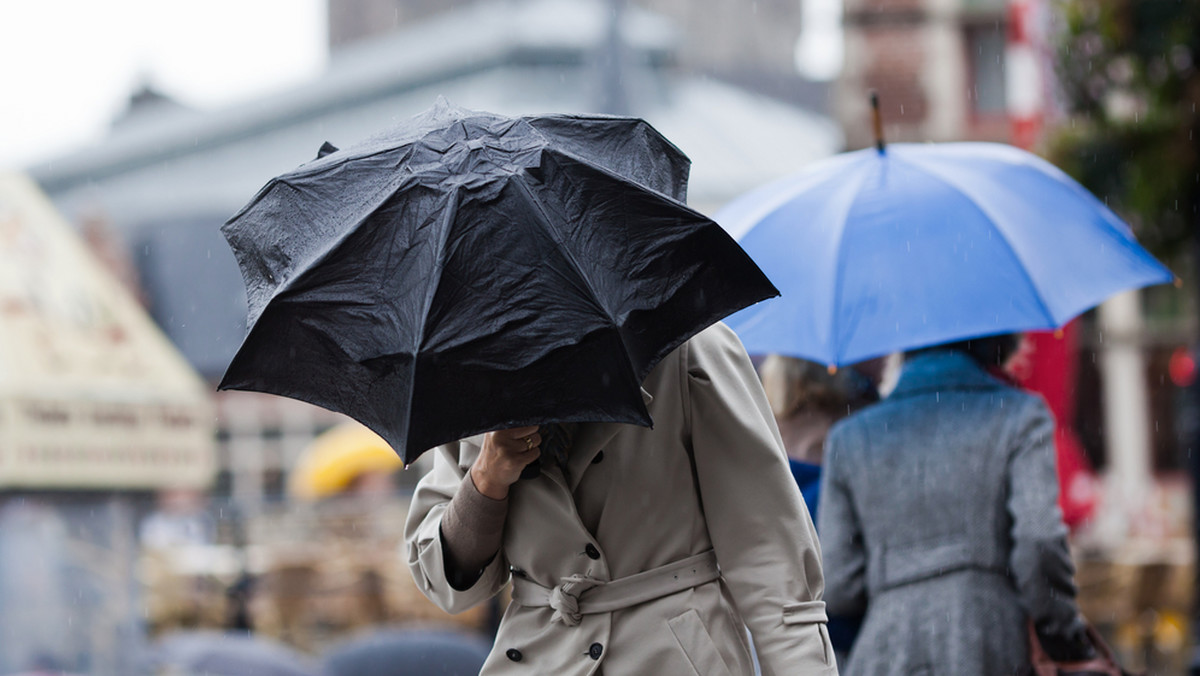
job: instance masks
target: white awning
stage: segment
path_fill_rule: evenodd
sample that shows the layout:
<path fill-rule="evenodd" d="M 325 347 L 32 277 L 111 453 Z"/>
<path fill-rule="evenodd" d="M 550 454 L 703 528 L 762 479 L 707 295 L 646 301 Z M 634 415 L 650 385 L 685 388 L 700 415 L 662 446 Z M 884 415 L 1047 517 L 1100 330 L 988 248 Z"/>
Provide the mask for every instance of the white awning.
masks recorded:
<path fill-rule="evenodd" d="M 0 487 L 77 488 L 110 489 L 208 485 L 215 469 L 214 410 L 209 390 L 129 293 L 90 252 L 35 184 L 22 174 L 0 173 Z"/>

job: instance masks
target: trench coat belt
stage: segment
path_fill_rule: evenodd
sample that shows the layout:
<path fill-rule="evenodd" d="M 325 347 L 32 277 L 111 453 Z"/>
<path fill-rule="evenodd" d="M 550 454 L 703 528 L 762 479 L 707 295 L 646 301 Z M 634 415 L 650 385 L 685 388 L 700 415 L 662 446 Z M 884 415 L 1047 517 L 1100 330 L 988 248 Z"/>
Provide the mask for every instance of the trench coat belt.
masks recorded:
<path fill-rule="evenodd" d="M 609 581 L 577 575 L 562 578 L 557 586 L 548 588 L 522 577 L 513 577 L 513 601 L 523 607 L 549 607 L 555 610 L 552 618 L 568 626 L 577 626 L 583 615 L 609 613 L 680 592 L 718 579 L 720 575 L 715 553 L 711 550 L 633 575 Z"/>

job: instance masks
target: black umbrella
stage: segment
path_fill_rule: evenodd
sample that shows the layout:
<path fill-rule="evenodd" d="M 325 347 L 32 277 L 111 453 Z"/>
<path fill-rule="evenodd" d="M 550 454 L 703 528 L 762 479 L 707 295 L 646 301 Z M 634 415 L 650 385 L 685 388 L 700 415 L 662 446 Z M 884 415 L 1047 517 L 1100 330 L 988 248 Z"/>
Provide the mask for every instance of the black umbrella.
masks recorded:
<path fill-rule="evenodd" d="M 328 650 L 322 658 L 324 676 L 477 676 L 490 652 L 491 644 L 481 637 L 453 630 L 425 629 L 380 629 L 365 635 L 351 639 Z"/>
<path fill-rule="evenodd" d="M 165 636 L 152 647 L 144 666 L 153 673 L 203 674 L 207 676 L 317 676 L 319 670 L 311 659 L 281 643 L 249 634 L 208 631 L 184 631 Z"/>
<path fill-rule="evenodd" d="M 433 446 L 488 430 L 558 421 L 652 423 L 639 392 L 640 383 L 663 356 L 700 330 L 734 311 L 778 293 L 758 268 L 716 223 L 683 204 L 689 160 L 645 122 L 633 118 L 565 115 L 509 117 L 460 109 L 440 101 L 433 109 L 351 148 L 338 151 L 327 144 L 315 160 L 272 180 L 222 228 L 242 268 L 249 302 L 248 333 L 219 387 L 276 393 L 345 413 L 378 432 L 408 463 Z"/>

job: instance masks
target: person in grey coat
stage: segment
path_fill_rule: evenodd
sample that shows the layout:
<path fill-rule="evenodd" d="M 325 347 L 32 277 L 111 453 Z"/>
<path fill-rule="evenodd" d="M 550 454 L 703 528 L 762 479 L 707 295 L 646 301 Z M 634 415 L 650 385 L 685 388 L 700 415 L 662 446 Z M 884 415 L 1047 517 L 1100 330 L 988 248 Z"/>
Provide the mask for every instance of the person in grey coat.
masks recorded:
<path fill-rule="evenodd" d="M 933 675 L 1008 676 L 1029 663 L 1026 620 L 1031 617 L 1046 650 L 1055 659 L 1081 659 L 1093 654 L 1075 600 L 1074 571 L 1067 547 L 1067 531 L 1059 511 L 1051 416 L 1041 398 L 1011 387 L 989 373 L 1015 352 L 1019 337 L 1010 334 L 911 352 L 888 399 L 840 421 L 829 433 L 818 515 L 829 614 L 866 616 L 844 672 L 850 676 Z"/>

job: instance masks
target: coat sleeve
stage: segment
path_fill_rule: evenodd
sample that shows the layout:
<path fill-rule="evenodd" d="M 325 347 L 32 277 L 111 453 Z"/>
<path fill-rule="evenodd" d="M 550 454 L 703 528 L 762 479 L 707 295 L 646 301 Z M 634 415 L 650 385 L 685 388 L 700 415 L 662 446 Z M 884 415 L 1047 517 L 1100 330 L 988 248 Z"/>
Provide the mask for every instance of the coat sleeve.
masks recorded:
<path fill-rule="evenodd" d="M 451 613 L 463 612 L 490 598 L 501 590 L 508 580 L 508 565 L 502 550 L 483 570 L 478 579 L 468 588 L 461 590 L 455 589 L 448 580 L 441 526 L 443 517 L 450 502 L 454 497 L 479 450 L 467 441 L 436 448 L 433 469 L 419 481 L 409 507 L 405 528 L 405 544 L 408 564 L 416 584 L 423 594 L 441 608 Z"/>
<path fill-rule="evenodd" d="M 861 525 L 845 480 L 847 472 L 845 450 L 853 443 L 854 431 L 842 424 L 833 428 L 826 442 L 818 515 L 819 529 L 822 539 L 823 564 L 828 590 L 826 600 L 830 614 L 836 616 L 859 616 L 865 612 L 867 599 L 865 586 L 866 558 Z"/>
<path fill-rule="evenodd" d="M 1054 446 L 1054 424 L 1050 414 L 1040 399 L 1030 397 L 1026 413 L 1015 418 L 1021 421 L 1011 444 L 1013 451 L 1009 459 L 1007 509 L 1011 519 L 1012 550 L 1010 556 L 1010 567 L 1023 604 L 1045 643 L 1069 645 L 1084 642 L 1085 629 L 1075 601 L 1074 569 L 1067 542 L 1067 529 L 1063 521 L 1058 502 L 1058 486 Z"/>
<path fill-rule="evenodd" d="M 826 629 L 820 554 L 815 529 L 788 466 L 779 433 L 756 373 L 737 337 L 720 323 L 688 342 L 686 385 L 690 410 L 686 415 L 702 507 L 721 573 L 753 638 L 764 676 L 837 673 Z"/>

